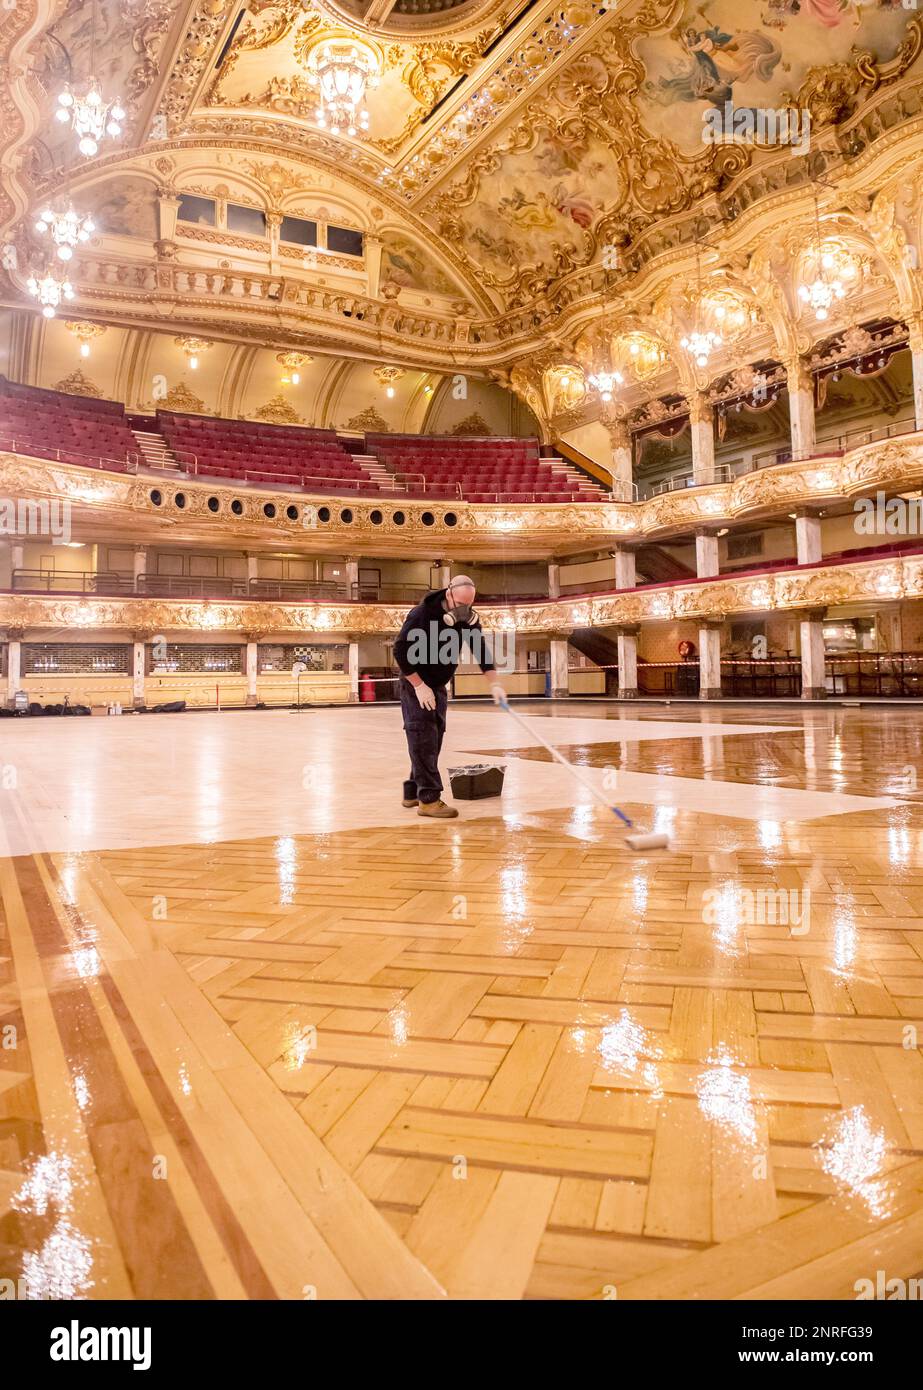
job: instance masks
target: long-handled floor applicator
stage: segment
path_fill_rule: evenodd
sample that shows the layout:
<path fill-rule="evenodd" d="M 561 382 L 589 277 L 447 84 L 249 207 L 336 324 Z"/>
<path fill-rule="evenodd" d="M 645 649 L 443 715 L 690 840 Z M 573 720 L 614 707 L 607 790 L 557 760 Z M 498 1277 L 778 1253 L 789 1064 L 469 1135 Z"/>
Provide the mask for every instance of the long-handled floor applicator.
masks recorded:
<path fill-rule="evenodd" d="M 530 737 L 535 739 L 555 760 L 568 770 L 575 779 L 601 804 L 609 810 L 629 829 L 633 828 L 633 823 L 620 808 L 609 803 L 599 790 L 555 748 L 539 734 L 534 724 L 512 709 L 507 700 L 500 700 L 500 707 L 515 720 Z M 625 835 L 624 839 L 629 848 L 635 852 L 651 849 L 668 848 L 670 843 L 668 834 L 651 832 Z"/>

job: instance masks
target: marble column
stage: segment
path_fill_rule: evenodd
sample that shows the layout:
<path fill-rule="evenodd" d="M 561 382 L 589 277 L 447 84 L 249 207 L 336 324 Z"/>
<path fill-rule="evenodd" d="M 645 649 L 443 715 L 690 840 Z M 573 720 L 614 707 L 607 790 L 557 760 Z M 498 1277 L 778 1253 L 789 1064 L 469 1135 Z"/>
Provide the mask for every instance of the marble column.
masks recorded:
<path fill-rule="evenodd" d="M 433 580 L 437 589 L 447 588 L 451 578 L 451 560 L 443 558 L 436 561 L 433 567 Z"/>
<path fill-rule="evenodd" d="M 25 564 L 24 557 L 24 547 L 23 542 L 11 542 L 10 549 L 11 573 L 11 585 L 12 583 L 12 572 L 23 569 Z"/>
<path fill-rule="evenodd" d="M 349 556 L 345 561 L 345 589 L 347 601 L 358 599 L 359 567 L 358 558 Z"/>
<path fill-rule="evenodd" d="M 132 635 L 132 696 L 133 706 L 137 708 L 145 704 L 146 648 L 146 643 L 150 634 L 136 630 Z"/>
<path fill-rule="evenodd" d="M 911 353 L 915 425 L 917 430 L 923 429 L 923 316 L 918 314 L 911 319 L 909 325 L 910 329 L 909 346 Z"/>
<path fill-rule="evenodd" d="M 827 697 L 825 659 L 825 650 L 822 627 L 823 620 L 826 615 L 826 609 L 811 609 L 801 614 L 800 623 L 801 669 L 802 677 L 802 698 L 809 700 L 821 700 Z"/>
<path fill-rule="evenodd" d="M 364 253 L 367 282 L 367 293 L 370 299 L 378 298 L 380 293 L 380 284 L 382 245 L 381 238 L 370 233 L 366 233 L 364 237 Z"/>
<path fill-rule="evenodd" d="M 147 551 L 145 547 L 140 545 L 135 545 L 133 552 L 133 569 L 132 573 L 133 589 L 135 593 L 139 592 L 139 581 L 142 576 L 146 575 L 147 555 Z"/>
<path fill-rule="evenodd" d="M 722 698 L 721 674 L 721 636 L 723 620 L 704 620 L 699 627 L 699 695 L 702 700 Z"/>
<path fill-rule="evenodd" d="M 640 629 L 638 625 L 621 625 L 617 627 L 618 669 L 618 694 L 620 699 L 637 699 L 639 694 L 637 683 L 637 646 Z"/>
<path fill-rule="evenodd" d="M 612 493 L 617 501 L 631 502 L 633 498 L 633 465 L 631 433 L 626 419 L 619 417 L 602 420 L 609 435 L 611 454 Z"/>
<path fill-rule="evenodd" d="M 618 546 L 611 554 L 614 561 L 614 574 L 615 588 L 618 590 L 635 588 L 637 582 L 636 573 L 636 555 L 633 548 L 626 546 Z"/>
<path fill-rule="evenodd" d="M 355 634 L 348 634 L 348 660 L 347 665 L 349 680 L 349 703 L 359 703 L 359 637 Z"/>
<path fill-rule="evenodd" d="M 798 565 L 818 563 L 822 558 L 821 531 L 820 517 L 808 509 L 802 509 L 797 512 L 795 521 L 797 561 Z"/>
<path fill-rule="evenodd" d="M 816 437 L 815 430 L 814 386 L 813 375 L 802 357 L 797 356 L 786 364 L 792 454 L 794 459 L 809 457 L 815 450 Z"/>
<path fill-rule="evenodd" d="M 548 595 L 549 599 L 558 599 L 560 596 L 560 567 L 558 563 L 550 562 L 547 567 L 548 575 Z"/>
<path fill-rule="evenodd" d="M 713 577 L 719 575 L 719 543 L 717 535 L 714 531 L 707 528 L 698 528 L 695 534 L 696 562 L 696 572 L 698 578 Z"/>
<path fill-rule="evenodd" d="M 258 555 L 253 553 L 246 552 L 247 578 L 247 586 L 248 594 L 253 583 L 258 579 L 259 561 Z"/>
<path fill-rule="evenodd" d="M 551 698 L 565 698 L 569 696 L 568 661 L 568 641 L 569 633 L 552 633 L 550 643 L 551 665 Z"/>
<path fill-rule="evenodd" d="M 247 707 L 254 707 L 258 701 L 258 646 L 261 633 L 245 633 L 246 648 L 245 657 L 247 687 L 246 700 Z"/>
<path fill-rule="evenodd" d="M 713 409 L 707 402 L 703 393 L 697 391 L 690 399 L 690 424 L 692 455 L 693 478 L 694 484 L 709 484 L 715 481 L 715 449 Z"/>
<path fill-rule="evenodd" d="M 269 271 L 272 275 L 285 273 L 281 264 L 280 241 L 280 231 L 283 215 L 281 211 L 271 210 L 265 213 L 269 247 Z"/>
<path fill-rule="evenodd" d="M 24 629 L 12 627 L 7 630 L 8 641 L 7 662 L 7 701 L 11 706 L 16 691 L 20 688 L 21 672 L 21 647 Z"/>

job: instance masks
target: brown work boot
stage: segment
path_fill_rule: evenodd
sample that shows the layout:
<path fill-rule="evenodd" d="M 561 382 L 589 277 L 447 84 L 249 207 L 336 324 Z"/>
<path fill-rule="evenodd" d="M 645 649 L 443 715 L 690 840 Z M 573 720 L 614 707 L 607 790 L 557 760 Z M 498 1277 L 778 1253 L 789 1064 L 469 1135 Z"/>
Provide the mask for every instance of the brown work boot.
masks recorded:
<path fill-rule="evenodd" d="M 459 812 L 453 807 L 446 805 L 441 799 L 431 803 L 420 803 L 417 814 L 422 817 L 443 818 L 456 818 Z"/>
<path fill-rule="evenodd" d="M 419 803 L 417 798 L 409 798 L 405 797 L 402 801 L 402 806 L 405 808 L 410 809 L 418 806 Z"/>

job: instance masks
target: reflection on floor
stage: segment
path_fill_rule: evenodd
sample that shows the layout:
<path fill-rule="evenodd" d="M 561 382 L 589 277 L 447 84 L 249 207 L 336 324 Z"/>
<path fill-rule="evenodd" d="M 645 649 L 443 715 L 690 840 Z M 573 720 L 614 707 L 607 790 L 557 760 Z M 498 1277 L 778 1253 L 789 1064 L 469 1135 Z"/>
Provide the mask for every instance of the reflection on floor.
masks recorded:
<path fill-rule="evenodd" d="M 11 728 L 4 762 L 24 774 L 0 799 L 6 844 L 22 852 L 0 862 L 0 1279 L 17 1280 L 20 1296 L 227 1298 L 855 1298 L 859 1280 L 918 1277 L 923 1257 L 923 815 L 918 805 L 923 721 L 914 710 L 681 710 L 622 713 L 588 705 L 553 720 L 555 739 L 599 778 L 655 790 L 626 809 L 674 835 L 671 853 L 629 855 L 604 810 L 548 781 L 547 753 L 515 739 L 481 739 L 493 715 L 458 710 L 456 745 L 492 752 L 510 765 L 518 791 L 446 825 L 405 818 L 370 826 L 366 807 L 315 832 L 280 833 L 294 815 L 291 790 L 274 799 L 292 756 L 269 759 L 259 715 L 208 716 L 117 726 L 126 806 L 150 770 L 149 840 L 139 840 L 139 807 L 130 808 L 130 833 L 117 832 L 113 788 L 75 724 L 54 744 L 55 777 L 33 733 Z M 194 807 L 175 807 L 189 840 L 173 843 L 156 760 L 178 736 L 213 740 Z M 228 787 L 266 811 L 262 835 L 226 837 Z M 324 770 L 350 786 L 349 731 L 325 755 Z M 401 761 L 397 711 L 376 710 L 376 725 L 395 724 L 377 775 Z M 61 839 L 82 805 L 82 837 L 71 850 Z M 344 709 L 328 717 L 355 732 L 364 712 Z M 656 787 L 691 789 L 673 808 Z"/>

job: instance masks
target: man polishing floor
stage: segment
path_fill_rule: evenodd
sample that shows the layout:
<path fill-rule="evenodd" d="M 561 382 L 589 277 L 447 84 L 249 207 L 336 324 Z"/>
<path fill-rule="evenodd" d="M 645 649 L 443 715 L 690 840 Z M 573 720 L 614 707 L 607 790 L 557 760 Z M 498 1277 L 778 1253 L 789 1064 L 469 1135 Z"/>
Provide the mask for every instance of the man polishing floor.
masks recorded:
<path fill-rule="evenodd" d="M 420 817 L 455 818 L 459 813 L 441 800 L 443 785 L 437 765 L 446 727 L 447 688 L 460 661 L 462 641 L 467 645 L 484 674 L 496 704 L 505 698 L 505 690 L 498 680 L 491 653 L 482 632 L 479 618 L 473 607 L 477 588 L 468 576 L 456 576 L 445 589 L 431 592 L 408 614 L 394 647 L 394 657 L 402 674 L 400 692 L 403 720 L 411 761 L 410 778 L 404 784 L 403 806 L 417 809 Z"/>

